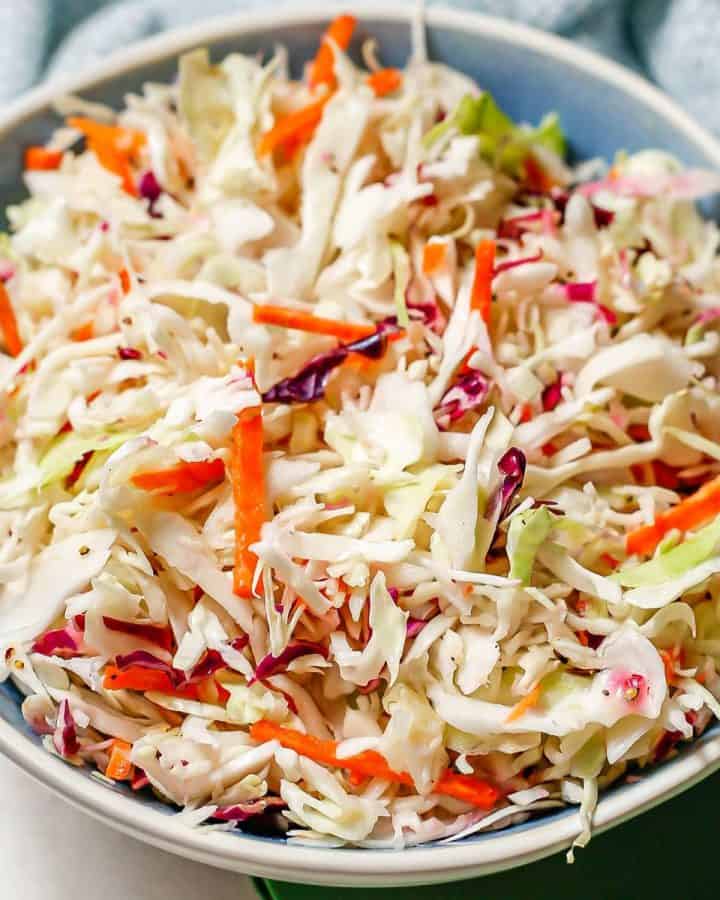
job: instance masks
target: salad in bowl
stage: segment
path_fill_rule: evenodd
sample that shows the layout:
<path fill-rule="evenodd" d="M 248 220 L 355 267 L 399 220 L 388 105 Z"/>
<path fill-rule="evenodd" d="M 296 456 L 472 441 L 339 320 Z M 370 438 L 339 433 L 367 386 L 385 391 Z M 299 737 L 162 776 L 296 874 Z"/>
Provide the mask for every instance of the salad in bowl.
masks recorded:
<path fill-rule="evenodd" d="M 463 837 L 569 803 L 581 806 L 580 846 L 588 841 L 598 792 L 668 757 L 720 715 L 720 398 L 717 391 L 720 309 L 718 229 L 694 204 L 720 189 L 720 178 L 652 149 L 612 160 L 569 161 L 561 124 L 552 112 L 534 125 L 513 122 L 486 91 L 458 71 L 428 60 L 420 31 L 406 69 L 384 68 L 374 42 L 362 45 L 362 67 L 346 56 L 356 20 L 335 18 L 300 80 L 292 79 L 283 49 L 267 60 L 233 53 L 215 65 L 201 49 L 182 56 L 174 85 L 149 84 L 119 112 L 74 97 L 63 100 L 64 123 L 45 145 L 26 148 L 27 200 L 7 210 L 10 228 L 0 247 L 0 672 L 24 693 L 23 715 L 50 752 L 106 781 L 157 794 L 192 827 L 277 833 L 298 844 L 390 848 Z"/>

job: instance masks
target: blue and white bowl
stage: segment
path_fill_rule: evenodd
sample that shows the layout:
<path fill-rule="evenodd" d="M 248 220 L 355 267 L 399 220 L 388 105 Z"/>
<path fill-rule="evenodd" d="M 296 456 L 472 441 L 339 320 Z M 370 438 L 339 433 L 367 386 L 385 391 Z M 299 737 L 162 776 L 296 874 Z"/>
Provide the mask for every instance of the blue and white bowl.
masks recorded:
<path fill-rule="evenodd" d="M 356 886 L 407 885 L 467 878 L 527 863 L 567 847 L 580 830 L 577 809 L 563 809 L 499 831 L 475 835 L 455 844 L 431 844 L 403 850 L 326 849 L 288 844 L 282 839 L 255 837 L 236 832 L 202 832 L 178 823 L 172 809 L 146 795 L 136 796 L 122 787 L 112 786 L 47 754 L 20 714 L 21 697 L 9 682 L 0 686 L 0 750 L 21 768 L 63 798 L 111 826 L 161 848 L 217 867 L 286 880 Z M 538 31 L 475 14 L 433 8 L 427 15 L 429 55 L 467 73 L 488 89 L 515 120 L 537 122 L 547 110 L 558 110 L 575 158 L 607 157 L 624 148 L 632 152 L 649 147 L 667 150 L 690 166 L 720 169 L 720 144 L 673 103 L 641 78 L 590 52 Z M 0 209 L 22 197 L 22 153 L 24 146 L 44 142 L 59 120 L 50 109 L 55 98 L 70 92 L 120 107 L 125 93 L 138 90 L 144 82 L 169 80 L 174 76 L 177 55 L 196 46 L 209 46 L 217 58 L 231 51 L 270 51 L 277 42 L 287 46 L 294 61 L 311 58 L 331 11 L 324 7 L 257 14 L 242 13 L 169 33 L 118 53 L 81 77 L 38 88 L 8 108 L 0 117 Z M 720 728 L 712 727 L 702 738 L 684 747 L 676 758 L 647 772 L 635 783 L 614 786 L 600 800 L 595 817 L 596 831 L 607 829 L 674 796 L 720 767 Z M 385 64 L 403 66 L 409 52 L 411 9 L 392 11 L 372 7 L 358 10 L 360 39 L 372 35 L 379 40 Z"/>

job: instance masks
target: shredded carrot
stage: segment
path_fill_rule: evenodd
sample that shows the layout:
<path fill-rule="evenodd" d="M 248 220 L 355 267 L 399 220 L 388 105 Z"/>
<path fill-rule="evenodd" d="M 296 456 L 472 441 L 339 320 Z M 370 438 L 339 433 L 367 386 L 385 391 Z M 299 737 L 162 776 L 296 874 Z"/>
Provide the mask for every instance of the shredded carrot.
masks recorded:
<path fill-rule="evenodd" d="M 350 323 L 332 319 L 318 317 L 303 311 L 286 307 L 268 304 L 258 304 L 253 307 L 253 321 L 260 324 L 272 325 L 280 327 L 336 337 L 339 341 L 348 342 L 356 341 L 374 334 L 376 330 L 375 326 L 362 324 Z"/>
<path fill-rule="evenodd" d="M 129 294 L 132 286 L 131 279 L 128 270 L 124 268 L 120 270 L 119 275 L 120 280 L 122 289 L 124 294 Z"/>
<path fill-rule="evenodd" d="M 653 523 L 634 530 L 626 536 L 626 550 L 628 554 L 650 555 L 667 533 L 673 530 L 684 532 L 702 526 L 720 514 L 720 475 L 703 486 L 697 492 L 670 509 L 657 515 Z"/>
<path fill-rule="evenodd" d="M 324 740 L 291 729 L 285 728 L 267 720 L 262 720 L 250 726 L 250 735 L 257 742 L 276 740 L 283 746 L 324 765 L 345 769 L 349 772 L 352 783 L 357 783 L 364 778 L 376 778 L 411 787 L 415 784 L 412 777 L 408 772 L 397 772 L 391 769 L 382 755 L 371 749 L 350 757 L 340 758 L 337 754 L 337 742 L 330 740 Z M 433 788 L 434 792 L 459 799 L 485 809 L 491 809 L 500 797 L 500 791 L 490 783 L 475 776 L 456 774 L 446 769 Z"/>
<path fill-rule="evenodd" d="M 554 182 L 535 157 L 530 153 L 523 162 L 526 186 L 532 191 L 540 193 L 548 193 L 554 185 Z"/>
<path fill-rule="evenodd" d="M 589 646 L 589 642 L 588 633 L 586 630 L 581 630 L 575 633 L 581 645 L 586 647 Z"/>
<path fill-rule="evenodd" d="M 90 141 L 112 146 L 117 151 L 134 157 L 146 145 L 146 137 L 143 132 L 118 126 L 101 123 L 85 117 L 70 117 L 67 121 L 68 126 L 79 131 Z"/>
<path fill-rule="evenodd" d="M 289 142 L 294 153 L 299 134 L 309 140 L 322 117 L 324 107 L 330 98 L 330 91 L 321 98 L 303 107 L 277 119 L 273 127 L 261 136 L 256 149 L 258 156 L 267 155 L 280 148 L 286 149 Z"/>
<path fill-rule="evenodd" d="M 235 506 L 235 540 L 234 591 L 238 596 L 251 597 L 252 585 L 257 558 L 249 549 L 251 545 L 259 540 L 262 525 L 265 520 L 265 483 L 263 463 L 263 426 L 261 405 L 242 409 L 232 432 L 230 470 Z"/>
<path fill-rule="evenodd" d="M 452 797 L 482 809 L 492 809 L 499 799 L 501 792 L 489 782 L 475 776 L 455 773 L 446 770 L 434 786 L 433 791 L 439 794 Z"/>
<path fill-rule="evenodd" d="M 78 342 L 82 342 L 90 340 L 94 337 L 94 325 L 92 321 L 85 323 L 72 331 L 70 336 L 73 341 Z"/>
<path fill-rule="evenodd" d="M 63 152 L 58 150 L 51 150 L 41 146 L 31 146 L 26 148 L 24 156 L 24 166 L 26 170 L 45 171 L 55 170 L 59 168 L 63 158 Z"/>
<path fill-rule="evenodd" d="M 483 240 L 477 245 L 475 253 L 475 271 L 471 299 L 471 309 L 479 311 L 484 321 L 489 324 L 491 311 L 492 295 L 492 285 L 495 255 L 495 242 L 491 240 Z"/>
<path fill-rule="evenodd" d="M 168 693 L 174 690 L 174 683 L 167 672 L 138 666 L 130 666 L 122 670 L 108 663 L 105 667 L 103 678 L 103 687 L 107 690 L 119 690 L 152 691 Z"/>
<path fill-rule="evenodd" d="M 115 738 L 112 743 L 108 765 L 105 773 L 106 777 L 116 781 L 122 781 L 129 780 L 133 777 L 134 769 L 133 765 L 130 759 L 130 755 L 132 748 L 130 744 L 124 741 Z"/>
<path fill-rule="evenodd" d="M 522 717 L 527 712 L 537 706 L 540 698 L 541 688 L 539 682 L 531 691 L 516 704 L 512 708 L 505 720 L 505 723 L 510 723 Z"/>
<path fill-rule="evenodd" d="M 674 651 L 662 650 L 658 651 L 663 662 L 666 680 L 669 685 L 673 685 L 675 678 L 675 664 L 677 657 Z"/>
<path fill-rule="evenodd" d="M 188 493 L 205 487 L 212 483 L 221 481 L 225 475 L 225 467 L 222 459 L 213 459 L 193 462 L 182 462 L 168 469 L 139 472 L 130 477 L 132 482 L 138 488 L 160 494 Z"/>
<path fill-rule="evenodd" d="M 429 241 L 425 246 L 423 250 L 422 270 L 425 275 L 431 276 L 439 272 L 445 267 L 447 258 L 447 244 L 443 241 Z"/>
<path fill-rule="evenodd" d="M 199 691 L 200 685 L 194 683 L 177 686 L 167 671 L 151 669 L 138 665 L 120 669 L 112 664 L 107 664 L 104 669 L 103 680 L 103 688 L 110 691 L 119 690 L 129 690 L 141 692 L 157 692 L 193 700 L 199 699 Z"/>
<path fill-rule="evenodd" d="M 308 144 L 312 138 L 318 123 L 316 121 L 312 121 L 303 126 L 290 138 L 281 145 L 282 155 L 285 161 L 292 161 L 304 146 Z"/>
<path fill-rule="evenodd" d="M 66 121 L 69 126 L 81 132 L 87 140 L 88 149 L 94 152 L 102 166 L 120 177 L 125 191 L 132 196 L 138 196 L 138 191 L 133 175 L 131 163 L 146 143 L 145 134 L 139 131 L 105 124 L 83 117 L 71 117 Z"/>
<path fill-rule="evenodd" d="M 521 405 L 520 410 L 519 423 L 526 423 L 532 420 L 533 416 L 533 409 L 531 403 L 525 403 Z"/>
<path fill-rule="evenodd" d="M 18 331 L 17 322 L 9 295 L 4 284 L 0 281 L 0 333 L 4 339 L 6 347 L 8 353 L 14 357 L 18 356 L 24 348 Z"/>
<path fill-rule="evenodd" d="M 333 88 L 336 82 L 334 67 L 334 52 L 333 43 L 341 50 L 346 50 L 349 45 L 356 26 L 356 17 L 344 13 L 333 20 L 324 34 L 319 48 L 310 70 L 309 84 L 311 89 L 323 84 Z"/>
<path fill-rule="evenodd" d="M 366 82 L 374 92 L 377 97 L 383 97 L 398 90 L 402 83 L 402 74 L 397 68 L 386 68 L 375 71 L 367 77 Z"/>

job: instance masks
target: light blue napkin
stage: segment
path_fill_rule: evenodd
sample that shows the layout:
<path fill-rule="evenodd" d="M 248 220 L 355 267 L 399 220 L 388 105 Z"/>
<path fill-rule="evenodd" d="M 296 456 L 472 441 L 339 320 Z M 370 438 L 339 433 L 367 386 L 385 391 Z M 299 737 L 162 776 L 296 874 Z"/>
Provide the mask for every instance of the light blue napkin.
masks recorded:
<path fill-rule="evenodd" d="M 512 18 L 559 33 L 601 51 L 648 76 L 676 98 L 693 115 L 720 134 L 720 2 L 716 0 L 455 0 L 454 5 Z M 275 0 L 67 0 L 0 0 L 0 66 L 4 76 L 0 81 L 0 100 L 7 100 L 45 78 L 59 72 L 76 71 L 131 42 L 183 23 L 245 8 L 268 8 Z"/>

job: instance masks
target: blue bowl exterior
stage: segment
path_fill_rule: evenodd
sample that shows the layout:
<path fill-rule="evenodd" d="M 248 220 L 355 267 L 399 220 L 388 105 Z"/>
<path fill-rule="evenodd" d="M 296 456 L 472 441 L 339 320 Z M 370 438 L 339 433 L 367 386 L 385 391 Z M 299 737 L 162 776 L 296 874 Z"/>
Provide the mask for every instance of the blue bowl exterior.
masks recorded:
<path fill-rule="evenodd" d="M 551 109 L 558 112 L 574 158 L 613 157 L 618 150 L 636 151 L 647 148 L 667 150 L 689 166 L 713 167 L 714 161 L 682 133 L 675 131 L 663 116 L 636 98 L 625 93 L 621 87 L 597 80 L 591 73 L 569 61 L 489 35 L 471 35 L 457 28 L 434 25 L 428 29 L 429 56 L 473 76 L 515 120 L 536 123 Z M 0 205 L 2 209 L 26 196 L 21 181 L 23 149 L 26 145 L 44 142 L 61 120 L 48 108 L 23 121 L 3 139 L 0 157 Z M 313 55 L 322 30 L 312 25 L 279 27 L 270 35 L 245 35 L 215 41 L 210 48 L 215 59 L 231 52 L 270 54 L 277 42 L 287 46 L 297 74 L 301 63 Z M 176 70 L 176 56 L 137 67 L 131 72 L 105 81 L 82 94 L 85 98 L 120 107 L 127 92 L 137 92 L 146 81 L 172 81 Z M 410 50 L 408 25 L 369 18 L 365 18 L 357 31 L 356 46 L 371 35 L 379 40 L 383 60 L 387 65 L 404 66 Z M 21 695 L 12 683 L 0 684 L 0 717 L 35 744 L 41 740 L 29 727 L 20 713 Z M 136 795 L 124 784 L 106 788 L 127 795 L 132 801 L 150 806 L 166 814 L 175 811 L 145 791 Z M 545 824 L 573 814 L 572 810 L 562 809 L 505 829 L 516 833 L 530 829 L 540 820 Z M 466 844 L 493 840 L 493 832 L 465 838 Z M 252 836 L 254 840 L 281 844 L 282 839 Z M 48 766 L 62 766 L 66 763 L 48 756 Z M 610 789 L 612 793 L 633 788 L 620 784 Z M 704 212 L 715 216 L 716 208 L 708 204 Z M 720 726 L 715 724 L 705 735 L 718 733 Z M 672 766 L 680 757 L 662 764 Z"/>

